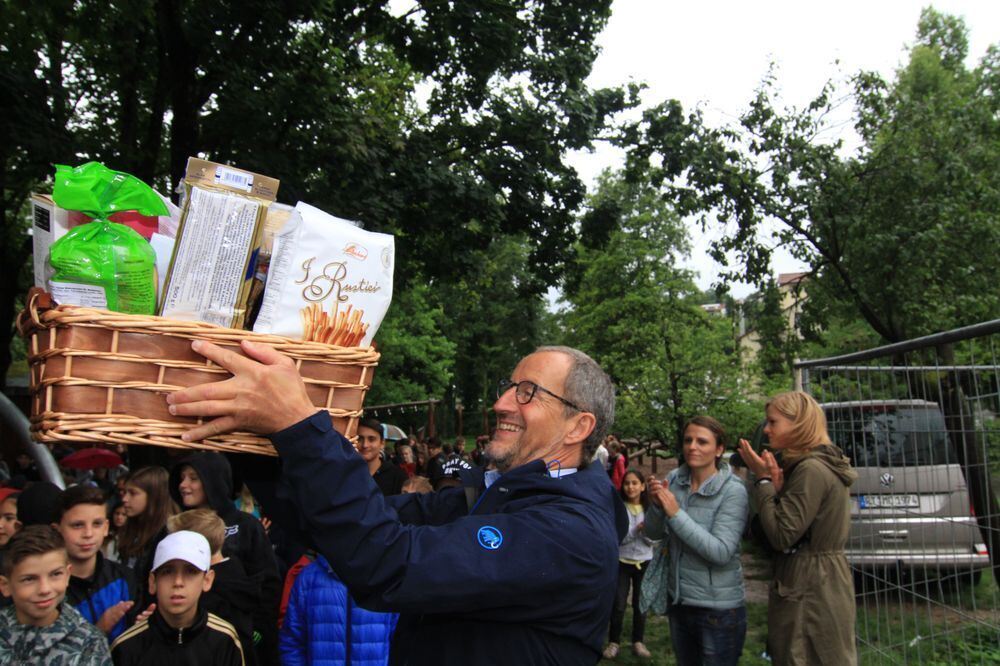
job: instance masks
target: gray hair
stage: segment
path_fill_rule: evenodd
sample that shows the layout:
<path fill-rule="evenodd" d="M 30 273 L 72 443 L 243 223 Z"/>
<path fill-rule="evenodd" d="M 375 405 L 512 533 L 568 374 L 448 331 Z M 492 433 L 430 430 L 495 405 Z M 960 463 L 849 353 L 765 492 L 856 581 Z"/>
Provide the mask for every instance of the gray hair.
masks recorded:
<path fill-rule="evenodd" d="M 594 414 L 596 422 L 593 430 L 582 444 L 581 457 L 581 467 L 590 463 L 597 449 L 614 422 L 615 414 L 615 391 L 611 379 L 591 357 L 582 351 L 567 346 L 543 346 L 536 349 L 534 353 L 561 353 L 571 358 L 571 367 L 565 380 L 563 397 L 585 411 Z M 576 412 L 570 407 L 566 405 L 565 410 L 567 418 Z"/>

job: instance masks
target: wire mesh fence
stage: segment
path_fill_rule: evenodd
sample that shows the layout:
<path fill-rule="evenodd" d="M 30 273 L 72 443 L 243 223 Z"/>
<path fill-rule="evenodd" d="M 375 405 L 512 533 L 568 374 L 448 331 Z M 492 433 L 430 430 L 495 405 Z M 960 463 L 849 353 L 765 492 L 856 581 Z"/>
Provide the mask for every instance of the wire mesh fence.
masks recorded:
<path fill-rule="evenodd" d="M 861 664 L 1000 664 L 1000 512 L 995 489 L 1000 487 L 1000 320 L 835 358 L 797 362 L 800 384 L 823 405 L 832 439 L 848 455 L 860 476 L 852 490 L 852 523 L 846 553 L 854 571 L 857 606 L 857 634 Z"/>

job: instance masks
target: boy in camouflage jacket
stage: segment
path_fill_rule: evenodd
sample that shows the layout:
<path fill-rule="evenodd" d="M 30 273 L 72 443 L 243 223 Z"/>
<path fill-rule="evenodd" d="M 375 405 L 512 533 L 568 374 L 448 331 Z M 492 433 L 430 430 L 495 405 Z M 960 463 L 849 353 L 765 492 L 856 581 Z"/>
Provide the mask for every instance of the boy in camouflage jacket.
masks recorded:
<path fill-rule="evenodd" d="M 25 528 L 12 537 L 7 547 L 0 572 L 0 592 L 13 599 L 13 605 L 0 610 L 0 663 L 16 665 L 77 666 L 111 666 L 111 659 L 106 640 L 102 633 L 64 600 L 70 576 L 70 568 L 64 544 L 59 533 L 50 526 L 37 525 Z"/>

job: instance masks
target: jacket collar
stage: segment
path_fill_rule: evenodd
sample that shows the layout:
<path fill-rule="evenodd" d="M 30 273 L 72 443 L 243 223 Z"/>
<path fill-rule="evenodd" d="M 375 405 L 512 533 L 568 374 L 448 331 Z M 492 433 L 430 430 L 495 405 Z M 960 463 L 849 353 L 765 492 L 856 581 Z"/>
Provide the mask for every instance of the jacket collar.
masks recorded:
<path fill-rule="evenodd" d="M 96 554 L 95 566 L 91 576 L 86 578 L 71 575 L 70 582 L 70 587 L 79 590 L 89 592 L 94 586 L 98 578 L 101 574 L 104 564 L 104 557 L 99 547 Z"/>
<path fill-rule="evenodd" d="M 59 605 L 59 616 L 53 624 L 45 627 L 26 627 L 17 621 L 15 609 L 12 605 L 0 610 L 0 644 L 6 644 L 12 648 L 19 643 L 23 644 L 28 641 L 34 643 L 34 653 L 44 652 L 62 641 L 80 625 L 85 622 L 81 615 L 65 600 Z"/>
<path fill-rule="evenodd" d="M 195 639 L 204 629 L 207 623 L 207 612 L 199 602 L 198 608 L 194 623 L 190 627 L 178 629 L 169 626 L 158 611 L 154 611 L 148 621 L 151 628 L 165 641 L 174 644 L 185 644 Z"/>
<path fill-rule="evenodd" d="M 722 462 L 714 475 L 698 489 L 697 494 L 705 496 L 712 496 L 718 493 L 732 474 L 730 466 L 726 463 Z M 691 483 L 690 469 L 686 464 L 682 464 L 676 471 L 676 480 L 679 485 L 686 487 L 690 487 Z"/>

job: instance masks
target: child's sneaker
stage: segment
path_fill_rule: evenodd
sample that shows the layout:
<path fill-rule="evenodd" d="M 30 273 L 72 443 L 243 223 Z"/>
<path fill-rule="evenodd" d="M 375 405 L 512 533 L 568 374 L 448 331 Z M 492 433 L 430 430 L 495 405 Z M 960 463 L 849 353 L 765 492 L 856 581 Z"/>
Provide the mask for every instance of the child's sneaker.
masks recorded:
<path fill-rule="evenodd" d="M 613 659 L 618 656 L 619 650 L 619 644 L 614 642 L 610 642 L 606 647 L 603 652 L 603 657 L 606 659 Z"/>
<path fill-rule="evenodd" d="M 651 654 L 645 645 L 641 642 L 635 642 L 633 645 L 633 651 L 636 656 L 642 658 L 646 659 L 651 658 Z"/>

